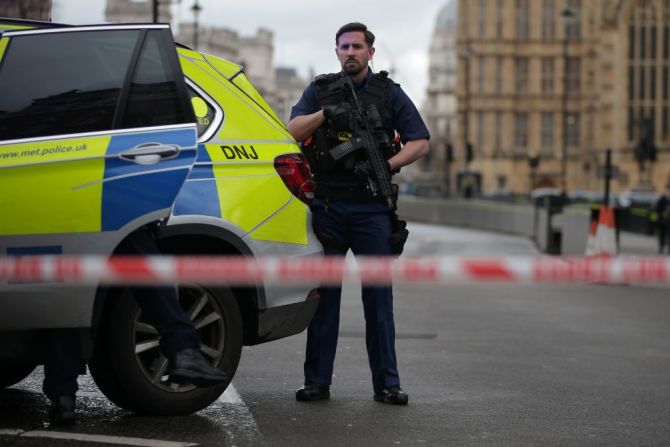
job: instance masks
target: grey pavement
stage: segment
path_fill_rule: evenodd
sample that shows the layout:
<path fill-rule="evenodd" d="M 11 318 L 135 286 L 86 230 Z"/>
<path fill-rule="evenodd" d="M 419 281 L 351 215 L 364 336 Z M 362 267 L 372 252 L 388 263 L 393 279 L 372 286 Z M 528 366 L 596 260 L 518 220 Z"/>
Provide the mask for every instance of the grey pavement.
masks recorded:
<path fill-rule="evenodd" d="M 657 236 L 651 236 L 627 232 L 621 232 L 619 236 L 619 253 L 623 255 L 639 255 L 641 256 L 658 255 L 658 241 Z"/>
<path fill-rule="evenodd" d="M 293 392 L 301 384 L 305 341 L 304 334 L 277 343 L 288 348 L 279 354 L 272 343 L 246 349 L 239 373 L 239 388 L 266 439 L 270 445 L 293 446 L 344 446 L 425 445 L 448 446 L 670 446 L 670 302 L 665 289 L 624 286 L 578 285 L 482 285 L 430 287 L 396 283 L 395 302 L 398 362 L 403 386 L 410 394 L 410 405 L 405 408 L 383 407 L 372 402 L 359 285 L 354 281 L 344 284 L 340 332 L 331 401 L 312 404 L 294 402 Z M 411 223 L 407 255 L 501 256 L 538 254 L 536 247 L 527 238 L 463 229 Z M 624 254 L 655 254 L 654 239 L 623 236 Z"/>
<path fill-rule="evenodd" d="M 163 442 L 167 440 L 196 443 L 201 446 L 390 446 L 395 445 L 476 446 L 670 446 L 670 299 L 667 288 L 641 286 L 569 284 L 553 285 L 450 285 L 438 287 L 396 284 L 394 305 L 397 355 L 402 384 L 411 396 L 408 407 L 389 407 L 373 401 L 365 344 L 365 325 L 360 297 L 360 284 L 352 278 L 344 283 L 339 341 L 333 381 L 333 400 L 308 404 L 294 401 L 295 388 L 301 385 L 306 333 L 269 343 L 245 348 L 234 384 L 240 399 L 225 399 L 192 416 L 164 418 L 135 415 L 110 405 L 86 376 L 81 401 L 82 422 L 69 432 L 135 437 Z M 410 223 L 411 236 L 406 249 L 409 256 L 536 255 L 539 251 L 528 238 L 467 229 Z M 101 446 L 105 444 L 33 439 L 1 434 L 2 429 L 40 429 L 46 416 L 46 403 L 39 390 L 39 373 L 20 385 L 0 393 L 0 445 L 23 447 L 47 446 Z M 622 254 L 656 254 L 655 238 L 623 233 L 621 240 Z"/>

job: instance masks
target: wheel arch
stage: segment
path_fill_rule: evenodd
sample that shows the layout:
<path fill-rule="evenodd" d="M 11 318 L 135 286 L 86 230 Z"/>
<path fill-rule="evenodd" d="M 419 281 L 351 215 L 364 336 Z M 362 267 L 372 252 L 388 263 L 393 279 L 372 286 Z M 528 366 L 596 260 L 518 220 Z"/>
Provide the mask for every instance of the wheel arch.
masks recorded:
<path fill-rule="evenodd" d="M 251 249 L 232 231 L 206 224 L 191 223 L 166 226 L 161 228 L 158 244 L 162 252 L 173 255 L 232 255 L 253 256 Z M 258 337 L 259 309 L 265 308 L 265 294 L 262 285 L 253 287 L 231 287 L 242 316 L 244 345 L 253 344 Z M 118 293 L 118 287 L 99 286 L 97 291 L 93 315 L 93 327 L 95 333 L 105 324 L 104 317 L 114 293 Z"/>

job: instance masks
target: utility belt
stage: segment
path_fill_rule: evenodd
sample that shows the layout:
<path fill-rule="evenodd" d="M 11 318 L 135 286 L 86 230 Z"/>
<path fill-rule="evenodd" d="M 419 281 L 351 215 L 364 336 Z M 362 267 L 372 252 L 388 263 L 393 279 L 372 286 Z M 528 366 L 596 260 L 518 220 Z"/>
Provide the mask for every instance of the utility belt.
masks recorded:
<path fill-rule="evenodd" d="M 346 200 L 364 202 L 378 200 L 377 198 L 371 196 L 367 190 L 363 186 L 347 187 L 338 187 L 336 188 L 330 187 L 317 183 L 315 186 L 315 190 L 314 194 L 316 198 L 323 200 Z"/>
<path fill-rule="evenodd" d="M 315 197 L 319 199 L 327 201 L 334 200 L 342 200 L 362 202 L 369 202 L 379 200 L 379 198 L 372 197 L 364 187 L 336 188 L 328 187 L 317 183 L 315 189 Z M 391 234 L 389 238 L 390 250 L 393 256 L 398 257 L 403 251 L 409 232 L 406 228 L 407 222 L 398 218 L 394 201 L 394 207 L 390 210 L 391 228 Z M 337 248 L 345 253 L 348 248 L 344 243 L 320 232 L 318 228 L 315 228 L 315 234 L 323 246 Z"/>

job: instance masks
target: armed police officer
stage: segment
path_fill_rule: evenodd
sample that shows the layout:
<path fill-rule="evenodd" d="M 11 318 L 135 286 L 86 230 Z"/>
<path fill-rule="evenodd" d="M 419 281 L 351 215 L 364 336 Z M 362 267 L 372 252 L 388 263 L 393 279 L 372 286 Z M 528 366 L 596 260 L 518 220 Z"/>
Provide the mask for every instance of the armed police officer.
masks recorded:
<path fill-rule="evenodd" d="M 391 174 L 428 153 L 429 133 L 416 108 L 398 84 L 389 79 L 386 72 L 374 73 L 368 65 L 374 54 L 374 35 L 362 23 L 348 23 L 336 32 L 336 54 L 343 70 L 339 73 L 317 76 L 294 107 L 287 128 L 296 140 L 303 142 L 303 151 L 310 161 L 316 185 L 315 199 L 312 204 L 313 226 L 326 255 L 344 256 L 350 248 L 355 255 L 399 255 L 408 233 L 394 211 L 398 188 L 390 183 Z M 363 287 L 362 294 L 366 324 L 366 342 L 375 401 L 403 405 L 408 403 L 408 395 L 401 389 L 396 357 L 392 297 L 392 287 L 388 286 Z M 303 387 L 296 392 L 296 400 L 313 401 L 330 398 L 330 388 L 338 336 L 341 287 L 322 287 L 320 304 L 308 329 Z"/>

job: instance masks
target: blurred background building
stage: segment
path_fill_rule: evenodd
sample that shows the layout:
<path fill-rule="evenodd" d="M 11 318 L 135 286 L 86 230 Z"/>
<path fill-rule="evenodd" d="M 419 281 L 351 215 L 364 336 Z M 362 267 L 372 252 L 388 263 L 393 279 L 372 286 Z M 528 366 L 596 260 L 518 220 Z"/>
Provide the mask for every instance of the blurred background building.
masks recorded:
<path fill-rule="evenodd" d="M 605 150 L 612 149 L 615 168 L 613 190 L 655 189 L 660 192 L 670 179 L 670 0 L 447 0 L 437 14 L 429 54 L 427 98 L 421 109 L 432 136 L 430 157 L 402 170 L 406 190 L 428 195 L 472 194 L 498 192 L 524 193 L 545 186 L 570 193 L 601 190 Z M 292 67 L 274 67 L 274 31 L 261 28 L 253 36 L 242 36 L 232 29 L 199 26 L 198 14 L 206 14 L 196 0 L 192 0 L 192 21 L 179 19 L 177 41 L 243 65 L 249 77 L 284 121 L 308 81 L 300 78 Z M 106 20 L 112 22 L 149 22 L 157 12 L 160 22 L 170 22 L 170 0 L 163 0 L 156 11 L 151 0 L 107 0 Z M 48 20 L 50 0 L 2 0 L 0 10 L 3 16 Z"/>
<path fill-rule="evenodd" d="M 471 173 L 469 182 L 482 192 L 504 188 L 521 193 L 539 187 L 551 187 L 567 191 L 600 189 L 605 150 L 611 148 L 614 153 L 615 175 L 614 190 L 654 186 L 659 191 L 670 178 L 669 70 L 670 62 L 670 0 L 460 0 L 458 4 L 457 59 L 457 83 L 458 131 L 452 136 L 456 169 Z"/>
<path fill-rule="evenodd" d="M 151 23 L 153 20 L 154 6 L 152 1 L 124 0 L 107 0 L 105 10 L 105 21 L 112 23 L 134 23 L 138 22 Z M 158 2 L 156 6 L 157 8 L 158 21 L 165 23 L 170 23 L 172 19 L 171 12 L 170 1 L 163 0 Z"/>
<path fill-rule="evenodd" d="M 198 1 L 194 0 L 191 9 L 192 21 L 183 21 L 175 26 L 173 30 L 176 34 L 175 38 L 178 42 L 205 53 L 224 58 L 242 66 L 250 80 L 282 120 L 288 121 L 291 106 L 297 101 L 308 82 L 299 77 L 295 69 L 282 67 L 275 68 L 273 64 L 274 46 L 274 34 L 270 29 L 259 28 L 253 36 L 241 36 L 236 30 L 220 27 L 203 26 L 199 21 L 200 14 L 208 13 L 200 6 Z M 153 18 L 153 1 L 123 0 L 107 0 L 105 21 L 116 23 L 123 22 L 151 22 Z M 159 22 L 172 22 L 169 1 L 160 1 L 158 10 Z"/>
<path fill-rule="evenodd" d="M 440 10 L 436 18 L 429 54 L 428 83 L 425 101 L 421 108 L 421 114 L 431 134 L 429 154 L 416 163 L 403 169 L 402 174 L 405 182 L 411 183 L 413 192 L 424 195 L 450 195 L 453 175 L 453 141 L 457 131 L 456 78 L 456 64 L 457 0 L 449 0 Z"/>
<path fill-rule="evenodd" d="M 0 16 L 5 17 L 47 21 L 50 17 L 51 0 L 0 0 Z"/>

